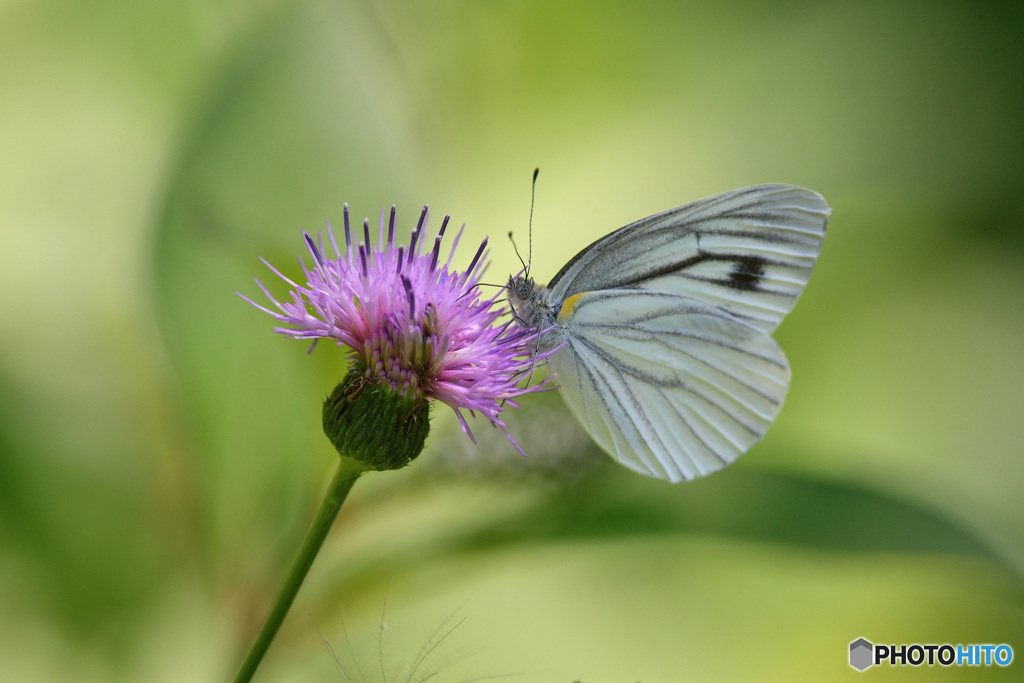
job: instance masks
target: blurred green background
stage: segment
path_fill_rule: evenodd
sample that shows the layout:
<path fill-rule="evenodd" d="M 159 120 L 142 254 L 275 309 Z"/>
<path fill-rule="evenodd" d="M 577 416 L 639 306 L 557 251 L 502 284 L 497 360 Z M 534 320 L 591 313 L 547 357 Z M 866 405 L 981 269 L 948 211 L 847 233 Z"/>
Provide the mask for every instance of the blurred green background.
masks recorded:
<path fill-rule="evenodd" d="M 484 234 L 492 236 L 491 282 L 519 268 L 505 232 L 526 233 L 530 172 L 541 167 L 534 221 L 534 271 L 543 281 L 589 241 L 632 220 L 717 192 L 764 181 L 800 184 L 824 193 L 834 210 L 822 257 L 804 297 L 776 335 L 794 367 L 787 405 L 765 441 L 733 466 L 705 480 L 674 486 L 633 474 L 594 451 L 553 394 L 533 397 L 508 422 L 531 456 L 525 460 L 482 422 L 473 448 L 442 405 L 423 456 L 401 472 L 368 476 L 355 487 L 257 681 L 452 681 L 503 675 L 526 681 L 818 680 L 860 675 L 847 665 L 847 645 L 861 635 L 876 643 L 1009 643 L 1024 657 L 1024 352 L 1024 70 L 1021 3 L 370 2 L 178 0 L 79 2 L 8 0 L 0 4 L 0 677 L 12 681 L 213 681 L 230 679 L 263 616 L 329 479 L 334 456 L 319 427 L 320 403 L 343 371 L 342 351 L 324 344 L 315 352 L 271 332 L 272 321 L 233 294 L 259 295 L 252 275 L 284 292 L 258 255 L 295 275 L 302 231 L 340 223 L 343 201 L 361 219 L 394 202 L 406 232 L 424 203 L 467 224 L 462 266 Z M 1010 669 L 873 669 L 882 677 L 1008 678 L 1024 663 Z"/>

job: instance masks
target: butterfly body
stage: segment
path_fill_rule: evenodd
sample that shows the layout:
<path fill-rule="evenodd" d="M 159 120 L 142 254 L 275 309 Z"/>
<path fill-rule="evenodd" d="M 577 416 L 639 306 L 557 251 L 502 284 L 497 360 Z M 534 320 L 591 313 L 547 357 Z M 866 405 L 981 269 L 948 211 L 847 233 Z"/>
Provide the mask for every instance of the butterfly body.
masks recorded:
<path fill-rule="evenodd" d="M 550 351 L 556 347 L 563 341 L 564 335 L 557 325 L 558 312 L 549 302 L 550 288 L 536 285 L 533 279 L 526 276 L 519 276 L 514 278 L 510 277 L 506 288 L 516 321 L 525 328 L 536 329 L 541 332 L 538 338 L 538 350 L 543 353 Z"/>
<path fill-rule="evenodd" d="M 538 350 L 546 353 L 567 405 L 595 441 L 620 463 L 644 474 L 676 482 L 706 475 L 732 462 L 763 437 L 782 405 L 791 374 L 784 354 L 770 334 L 796 301 L 808 279 L 824 238 L 829 209 L 823 198 L 810 190 L 788 185 L 761 185 L 721 194 L 642 219 L 595 241 L 570 260 L 545 288 L 537 285 L 527 274 L 509 280 L 507 291 L 518 325 L 539 330 Z"/>

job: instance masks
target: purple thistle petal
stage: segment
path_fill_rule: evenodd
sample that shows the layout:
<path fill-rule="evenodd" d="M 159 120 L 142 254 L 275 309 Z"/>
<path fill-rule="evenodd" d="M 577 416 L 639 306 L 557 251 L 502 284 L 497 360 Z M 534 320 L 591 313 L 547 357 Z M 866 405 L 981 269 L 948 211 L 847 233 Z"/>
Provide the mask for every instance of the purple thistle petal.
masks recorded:
<path fill-rule="evenodd" d="M 348 253 L 351 254 L 351 236 L 350 231 L 349 208 L 347 202 L 344 205 L 344 219 L 345 239 Z"/>
<path fill-rule="evenodd" d="M 437 262 L 439 257 L 441 240 L 442 240 L 442 235 L 439 234 L 435 239 L 435 243 L 432 252 L 430 270 L 432 273 L 436 268 Z"/>
<path fill-rule="evenodd" d="M 326 226 L 329 238 L 335 253 L 337 259 L 341 259 L 341 254 L 338 248 L 331 226 L 330 221 L 326 221 Z"/>
<path fill-rule="evenodd" d="M 424 205 L 414 233 L 414 238 L 421 233 L 426 223 L 428 215 L 429 209 L 429 205 Z M 411 243 L 410 247 L 411 251 L 415 245 Z"/>
<path fill-rule="evenodd" d="M 477 251 L 469 267 L 466 272 L 467 276 L 472 274 L 485 250 L 489 239 L 485 237 Z"/>
<path fill-rule="evenodd" d="M 453 259 L 457 248 L 463 234 L 464 230 L 466 226 L 465 222 L 461 227 L 455 238 L 453 245 L 451 249 L 450 254 L 446 263 L 446 268 L 450 268 Z"/>
<path fill-rule="evenodd" d="M 297 288 L 299 286 L 286 277 L 264 259 L 260 257 L 261 262 L 262 262 L 275 274 L 291 286 Z"/>
<path fill-rule="evenodd" d="M 467 422 L 461 412 L 458 408 L 454 408 L 454 411 L 459 421 L 464 433 L 469 437 L 472 443 L 476 444 L 475 438 Z"/>
<path fill-rule="evenodd" d="M 241 293 L 236 291 L 236 295 L 237 295 L 248 303 L 252 305 L 262 311 L 277 318 L 278 314 L 277 314 L 261 305 L 254 302 L 250 299 Z"/>
<path fill-rule="evenodd" d="M 379 249 L 383 250 L 385 245 L 384 240 L 384 231 L 385 207 L 381 207 L 378 229 L 378 239 L 377 243 Z"/>
<path fill-rule="evenodd" d="M 303 235 L 311 254 L 322 268 L 325 266 L 325 262 L 312 238 L 308 232 L 304 232 Z"/>
<path fill-rule="evenodd" d="M 406 290 L 409 307 L 409 314 L 410 318 L 415 316 L 415 296 L 411 282 L 406 276 L 402 276 L 402 282 Z"/>

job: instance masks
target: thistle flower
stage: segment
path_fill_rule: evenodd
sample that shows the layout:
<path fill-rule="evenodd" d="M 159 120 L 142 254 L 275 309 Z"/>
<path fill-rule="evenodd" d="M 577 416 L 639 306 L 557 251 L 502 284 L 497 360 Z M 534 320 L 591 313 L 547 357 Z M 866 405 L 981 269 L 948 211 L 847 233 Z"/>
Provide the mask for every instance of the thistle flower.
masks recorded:
<path fill-rule="evenodd" d="M 348 376 L 328 401 L 337 411 L 364 395 L 366 389 L 404 402 L 407 411 L 422 411 L 422 422 L 426 424 L 426 405 L 437 400 L 453 409 L 465 433 L 475 441 L 463 411 L 482 414 L 519 449 L 501 419 L 502 410 L 517 406 L 517 396 L 548 387 L 544 383 L 526 388 L 516 384 L 535 365 L 536 332 L 498 321 L 504 313 L 501 288 L 492 298 L 483 298 L 477 286 L 485 267 L 487 239 L 482 242 L 465 272 L 452 269 L 452 262 L 463 231 L 458 232 L 446 261 L 441 262 L 441 244 L 451 216 L 445 216 L 429 250 L 427 245 L 428 207 L 424 207 L 407 247 L 395 245 L 395 207 L 387 223 L 382 209 L 377 243 L 371 246 L 369 220 L 363 221 L 363 243 L 353 244 L 347 204 L 344 211 L 345 249 L 340 251 L 328 223 L 328 237 L 336 259 L 325 258 L 322 243 L 303 233 L 312 262 L 312 271 L 300 260 L 307 282 L 303 285 L 296 284 L 264 260 L 265 264 L 291 287 L 290 301 L 277 301 L 257 278 L 257 283 L 277 310 L 271 310 L 242 297 L 281 323 L 274 331 L 298 339 L 330 339 L 349 350 Z M 325 427 L 340 451 L 341 447 L 327 426 L 329 407 L 325 402 Z M 377 430 L 363 430 L 360 439 L 374 436 Z"/>

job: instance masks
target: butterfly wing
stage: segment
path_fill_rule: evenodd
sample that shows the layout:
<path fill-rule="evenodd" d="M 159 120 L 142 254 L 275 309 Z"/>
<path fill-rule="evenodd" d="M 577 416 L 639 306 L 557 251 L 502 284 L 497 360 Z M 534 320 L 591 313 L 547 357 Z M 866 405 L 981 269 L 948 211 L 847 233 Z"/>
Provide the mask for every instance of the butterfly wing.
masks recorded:
<path fill-rule="evenodd" d="M 823 240 L 830 211 L 824 199 L 813 191 L 789 185 L 771 184 L 738 189 L 645 218 L 597 240 L 572 259 L 550 282 L 551 300 L 559 305 L 574 295 L 586 292 L 623 288 L 655 290 L 684 295 L 723 309 L 769 334 L 794 305 L 809 278 Z"/>
<path fill-rule="evenodd" d="M 594 440 L 620 463 L 639 472 L 675 482 L 705 475 L 732 462 L 762 438 L 780 409 L 789 382 L 789 368 L 782 350 L 768 334 L 720 309 L 689 297 L 663 292 L 625 289 L 589 292 L 578 297 L 559 319 L 564 344 L 549 357 L 566 403 Z"/>

